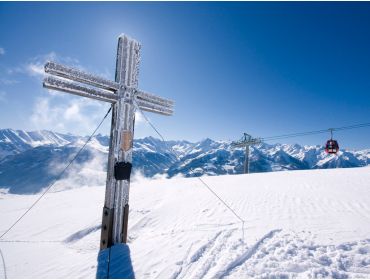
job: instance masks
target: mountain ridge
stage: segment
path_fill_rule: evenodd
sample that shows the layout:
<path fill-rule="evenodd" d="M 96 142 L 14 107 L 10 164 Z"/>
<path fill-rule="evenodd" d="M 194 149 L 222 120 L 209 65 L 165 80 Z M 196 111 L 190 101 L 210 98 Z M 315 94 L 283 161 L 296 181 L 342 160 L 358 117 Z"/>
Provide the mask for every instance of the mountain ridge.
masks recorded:
<path fill-rule="evenodd" d="M 33 193 L 39 191 L 55 179 L 59 169 L 69 162 L 88 137 L 65 134 L 45 130 L 27 132 L 22 130 L 0 129 L 0 188 L 8 189 L 12 193 Z M 219 140 L 215 141 L 209 138 L 194 143 L 184 140 L 177 141 L 173 140 L 164 142 L 152 136 L 134 140 L 134 149 L 133 164 L 135 172 L 141 172 L 146 178 L 161 174 L 170 177 L 178 175 L 189 177 L 208 175 L 239 174 L 243 172 L 244 154 L 244 148 L 231 148 L 231 141 Z M 370 149 L 356 151 L 342 150 L 336 155 L 329 155 L 325 153 L 323 146 L 317 145 L 313 146 L 294 144 L 274 144 L 262 143 L 251 147 L 251 156 L 250 171 L 254 173 L 275 171 L 356 167 L 365 166 L 370 163 Z M 90 141 L 81 155 L 76 161 L 74 170 L 66 175 L 70 177 L 72 172 L 81 173 L 84 168 L 94 169 L 105 172 L 109 142 L 109 137 L 98 133 Z M 105 178 L 101 178 L 99 182 L 103 185 Z"/>

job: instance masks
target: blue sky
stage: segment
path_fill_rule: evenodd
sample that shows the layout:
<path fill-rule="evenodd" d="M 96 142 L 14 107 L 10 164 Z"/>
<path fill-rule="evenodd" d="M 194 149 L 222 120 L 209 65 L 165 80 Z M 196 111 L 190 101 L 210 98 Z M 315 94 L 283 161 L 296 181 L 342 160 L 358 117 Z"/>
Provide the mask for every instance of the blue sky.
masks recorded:
<path fill-rule="evenodd" d="M 176 100 L 176 113 L 172 118 L 147 114 L 167 139 L 184 139 L 193 141 L 205 138 L 232 140 L 240 138 L 243 132 L 262 137 L 370 122 L 370 3 L 304 2 L 300 3 L 252 2 L 213 3 L 209 2 L 62 2 L 14 3 L 0 2 L 0 128 L 27 129 L 47 129 L 84 135 L 91 132 L 106 112 L 108 105 L 100 102 L 70 95 L 49 92 L 41 87 L 42 65 L 48 58 L 113 79 L 117 38 L 120 33 L 125 33 L 142 42 L 142 57 L 139 80 L 139 88 Z M 343 148 L 369 148 L 370 128 L 335 133 Z M 330 135 L 318 135 L 289 139 L 280 142 L 307 144 L 323 144 Z M 137 138 L 155 134 L 143 121 L 138 121 L 135 132 Z M 109 119 L 100 132 L 107 135 L 110 123 Z"/>

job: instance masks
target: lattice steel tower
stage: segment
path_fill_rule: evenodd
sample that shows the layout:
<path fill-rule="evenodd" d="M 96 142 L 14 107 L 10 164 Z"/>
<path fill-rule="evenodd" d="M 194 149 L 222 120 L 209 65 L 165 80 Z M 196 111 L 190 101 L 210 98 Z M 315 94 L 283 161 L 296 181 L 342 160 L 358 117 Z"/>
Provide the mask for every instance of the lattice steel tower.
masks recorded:
<path fill-rule="evenodd" d="M 245 174 L 249 174 L 250 156 L 249 157 L 250 151 L 250 147 L 251 145 L 255 145 L 261 143 L 261 139 L 259 138 L 254 138 L 250 135 L 246 133 L 245 132 L 243 136 L 239 141 L 235 141 L 231 143 L 231 146 L 235 148 L 240 147 L 245 147 L 245 153 L 244 168 L 244 172 Z"/>

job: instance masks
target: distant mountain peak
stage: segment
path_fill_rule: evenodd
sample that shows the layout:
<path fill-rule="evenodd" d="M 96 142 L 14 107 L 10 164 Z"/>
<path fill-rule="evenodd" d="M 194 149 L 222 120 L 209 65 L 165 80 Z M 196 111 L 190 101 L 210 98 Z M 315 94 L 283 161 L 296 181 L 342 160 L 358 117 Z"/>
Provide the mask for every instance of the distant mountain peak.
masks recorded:
<path fill-rule="evenodd" d="M 180 174 L 187 176 L 194 176 L 194 169 L 197 176 L 204 175 L 238 174 L 243 172 L 244 154 L 244 148 L 231 148 L 231 141 L 215 141 L 209 138 L 193 143 L 185 140 L 177 141 L 173 140 L 164 142 L 152 136 L 134 140 L 133 166 L 135 170 L 142 172 L 146 176 L 153 176 L 157 174 L 164 173 L 171 177 Z M 6 129 L 0 129 L 0 187 L 6 187 L 20 189 L 27 185 L 33 185 L 37 189 L 45 186 L 47 180 L 43 181 L 39 178 L 54 178 L 49 174 L 48 165 L 57 160 L 61 165 L 77 151 L 86 140 L 87 136 L 76 136 L 69 134 L 63 134 L 45 130 L 28 132 L 20 130 Z M 250 168 L 251 172 L 266 172 L 271 171 L 367 166 L 370 162 L 370 149 L 359 151 L 342 150 L 336 155 L 329 155 L 325 153 L 323 146 L 313 146 L 294 144 L 277 144 L 261 143 L 251 147 L 251 157 Z M 102 157 L 101 162 L 106 162 L 106 159 L 110 141 L 108 136 L 97 134 L 87 146 L 84 157 L 80 158 L 82 162 L 97 156 Z M 14 171 L 20 169 L 22 174 Z M 105 164 L 100 170 L 105 170 Z"/>

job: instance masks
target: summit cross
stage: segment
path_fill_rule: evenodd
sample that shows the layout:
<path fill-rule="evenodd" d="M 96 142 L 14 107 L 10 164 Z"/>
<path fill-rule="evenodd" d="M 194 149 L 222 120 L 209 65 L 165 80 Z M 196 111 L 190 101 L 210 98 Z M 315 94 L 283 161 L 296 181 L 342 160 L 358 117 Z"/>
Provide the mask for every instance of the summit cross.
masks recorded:
<path fill-rule="evenodd" d="M 111 103 L 112 117 L 105 197 L 102 221 L 100 250 L 108 248 L 115 244 L 127 242 L 130 177 L 132 166 L 133 143 L 134 133 L 135 112 L 136 106 L 145 111 L 169 116 L 173 114 L 174 102 L 170 100 L 145 92 L 138 89 L 138 76 L 141 44 L 125 35 L 121 35 L 118 40 L 116 63 L 115 81 L 113 81 L 53 62 L 46 62 L 45 67 L 45 73 L 50 74 L 43 80 L 43 86 L 49 89 L 56 90 Z"/>

